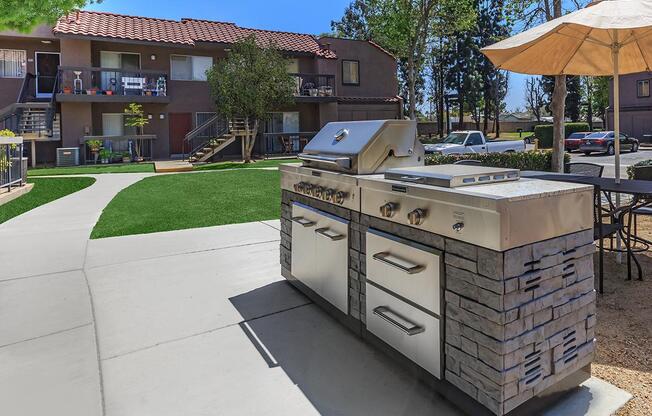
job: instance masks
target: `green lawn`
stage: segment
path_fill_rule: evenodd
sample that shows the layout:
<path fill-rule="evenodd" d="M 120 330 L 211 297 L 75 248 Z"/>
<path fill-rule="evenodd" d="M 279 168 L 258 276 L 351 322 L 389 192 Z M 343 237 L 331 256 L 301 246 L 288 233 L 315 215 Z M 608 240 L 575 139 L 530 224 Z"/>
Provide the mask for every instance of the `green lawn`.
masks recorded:
<path fill-rule="evenodd" d="M 289 159 L 271 159 L 261 160 L 247 164 L 240 162 L 236 162 L 232 161 L 212 163 L 201 165 L 194 166 L 194 170 L 198 170 L 202 171 L 207 170 L 239 169 L 253 168 L 274 167 L 287 163 L 297 163 L 299 160 L 295 158 Z"/>
<path fill-rule="evenodd" d="M 0 224 L 12 218 L 37 207 L 90 186 L 95 182 L 95 178 L 82 177 L 77 178 L 51 178 L 29 179 L 27 181 L 34 184 L 33 189 L 28 193 L 0 206 Z"/>
<path fill-rule="evenodd" d="M 93 239 L 115 236 L 156 232 L 273 219 L 280 218 L 280 175 L 278 171 L 264 170 L 236 170 L 224 172 L 210 172 L 154 176 L 146 178 L 130 186 L 119 193 L 104 210 L 91 235 Z"/>
<path fill-rule="evenodd" d="M 28 170 L 28 177 L 60 175 L 83 175 L 94 174 L 117 173 L 129 173 L 154 172 L 154 165 L 151 163 L 131 163 L 127 164 L 113 164 L 101 165 L 103 164 L 85 166 L 65 167 L 43 168 L 36 168 Z"/>

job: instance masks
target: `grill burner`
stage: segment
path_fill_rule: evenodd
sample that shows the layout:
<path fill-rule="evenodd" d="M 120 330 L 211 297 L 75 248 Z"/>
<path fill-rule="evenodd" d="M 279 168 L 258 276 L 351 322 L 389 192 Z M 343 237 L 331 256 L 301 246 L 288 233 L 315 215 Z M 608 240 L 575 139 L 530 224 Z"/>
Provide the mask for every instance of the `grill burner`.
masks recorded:
<path fill-rule="evenodd" d="M 390 169 L 385 172 L 385 179 L 412 183 L 450 188 L 454 188 L 462 186 L 485 184 L 518 180 L 520 175 L 518 170 L 464 165 L 439 165 L 435 166 L 420 166 Z"/>

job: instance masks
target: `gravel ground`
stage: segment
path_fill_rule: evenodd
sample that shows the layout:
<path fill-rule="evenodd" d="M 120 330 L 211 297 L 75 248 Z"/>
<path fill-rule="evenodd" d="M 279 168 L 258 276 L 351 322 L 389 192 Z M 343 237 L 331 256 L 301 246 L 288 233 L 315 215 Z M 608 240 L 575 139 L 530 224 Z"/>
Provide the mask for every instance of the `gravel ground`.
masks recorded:
<path fill-rule="evenodd" d="M 617 264 L 615 255 L 611 253 L 605 254 L 605 294 L 598 297 L 597 345 L 597 353 L 592 374 L 632 393 L 633 399 L 616 414 L 620 416 L 652 416 L 652 253 L 637 255 L 641 263 L 644 275 L 644 281 L 637 281 L 634 265 L 634 280 L 625 281 L 627 271 L 625 257 L 621 265 Z M 652 221 L 645 219 L 640 221 L 639 235 L 652 240 Z M 597 280 L 598 265 L 596 253 L 595 271 Z"/>

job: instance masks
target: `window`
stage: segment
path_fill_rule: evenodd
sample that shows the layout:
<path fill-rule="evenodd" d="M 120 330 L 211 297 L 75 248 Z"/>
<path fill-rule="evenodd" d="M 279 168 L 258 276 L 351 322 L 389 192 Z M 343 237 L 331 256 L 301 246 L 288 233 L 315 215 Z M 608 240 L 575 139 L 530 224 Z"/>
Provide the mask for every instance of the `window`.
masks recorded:
<path fill-rule="evenodd" d="M 299 112 L 273 112 L 265 122 L 265 133 L 297 133 L 300 131 Z M 266 135 L 266 153 L 281 153 L 285 151 L 283 140 L 290 140 L 286 145 L 291 146 L 292 151 L 300 151 L 300 139 L 299 135 Z"/>
<path fill-rule="evenodd" d="M 0 78 L 23 78 L 26 72 L 26 51 L 22 50 L 0 49 Z"/>
<path fill-rule="evenodd" d="M 482 136 L 478 133 L 473 133 L 471 134 L 470 134 L 466 144 L 467 146 L 471 146 L 482 145 L 483 143 Z"/>
<path fill-rule="evenodd" d="M 637 97 L 641 98 L 650 96 L 650 81 L 648 80 L 640 80 L 638 81 L 637 82 Z"/>
<path fill-rule="evenodd" d="M 349 60 L 342 60 L 342 81 L 344 85 L 360 85 L 359 72 L 359 61 Z"/>
<path fill-rule="evenodd" d="M 126 140 L 110 140 L 111 136 L 136 135 L 136 127 L 128 127 L 124 125 L 124 114 L 120 113 L 102 113 L 102 136 L 106 137 L 104 144 L 107 148 L 114 152 L 122 152 L 129 151 L 129 142 Z"/>
<path fill-rule="evenodd" d="M 207 80 L 206 71 L 212 67 L 213 63 L 212 57 L 196 56 L 172 55 L 171 58 L 171 80 L 184 80 L 205 81 Z"/>

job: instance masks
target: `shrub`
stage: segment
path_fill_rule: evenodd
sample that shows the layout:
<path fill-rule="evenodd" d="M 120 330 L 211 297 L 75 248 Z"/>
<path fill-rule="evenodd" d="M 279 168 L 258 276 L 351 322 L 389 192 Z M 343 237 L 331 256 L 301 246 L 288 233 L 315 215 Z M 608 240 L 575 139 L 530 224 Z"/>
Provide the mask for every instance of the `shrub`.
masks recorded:
<path fill-rule="evenodd" d="M 629 179 L 635 179 L 635 167 L 652 167 L 652 159 L 648 159 L 648 160 L 639 161 L 633 165 L 628 166 L 627 168 L 627 172 Z"/>
<path fill-rule="evenodd" d="M 498 153 L 475 153 L 459 155 L 444 155 L 434 154 L 426 156 L 426 165 L 452 164 L 460 160 L 479 160 L 483 166 L 493 167 L 510 168 L 522 170 L 551 171 L 552 161 L 552 151 L 532 151 L 520 152 Z M 570 163 L 570 156 L 565 153 L 565 163 Z"/>
<path fill-rule="evenodd" d="M 539 147 L 545 149 L 549 149 L 553 147 L 553 124 L 547 124 L 545 125 L 539 125 L 535 126 L 534 130 L 534 134 L 537 139 L 539 139 Z M 577 132 L 585 132 L 590 131 L 588 123 L 582 122 L 577 123 L 565 123 L 565 139 L 571 134 Z"/>

